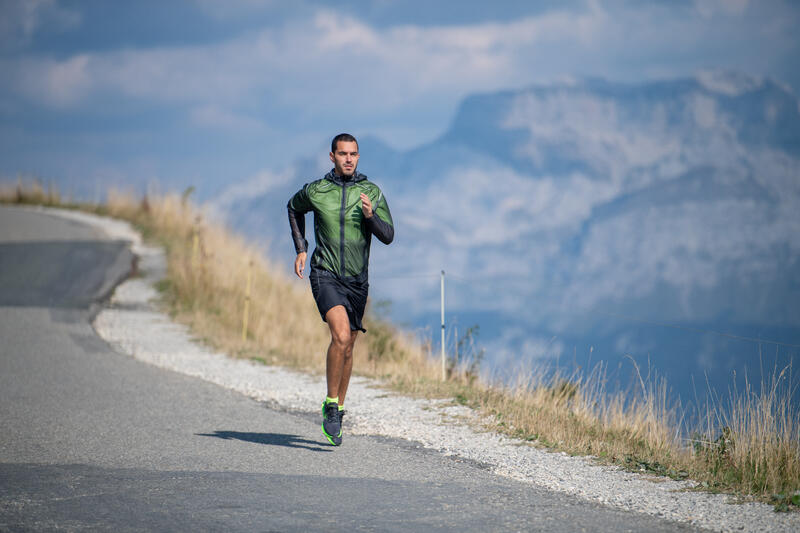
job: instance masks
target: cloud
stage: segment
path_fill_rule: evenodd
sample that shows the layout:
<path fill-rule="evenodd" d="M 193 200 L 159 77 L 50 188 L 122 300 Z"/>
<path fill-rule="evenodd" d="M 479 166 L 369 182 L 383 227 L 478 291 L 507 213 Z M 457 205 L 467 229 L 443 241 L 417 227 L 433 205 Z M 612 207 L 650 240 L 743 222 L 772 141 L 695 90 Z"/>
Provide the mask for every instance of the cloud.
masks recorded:
<path fill-rule="evenodd" d="M 261 170 L 253 176 L 246 180 L 232 185 L 228 187 L 219 195 L 214 200 L 211 204 L 211 210 L 220 215 L 221 218 L 240 202 L 246 201 L 255 197 L 262 196 L 281 185 L 291 181 L 295 178 L 294 172 L 290 170 L 286 170 L 282 172 L 275 172 L 268 170 Z"/>
<path fill-rule="evenodd" d="M 74 28 L 81 23 L 81 15 L 75 11 L 59 6 L 56 0 L 1 0 L 0 5 L 0 43 L 3 47 L 14 48 L 27 45 L 38 31 L 44 28 L 50 31 L 62 31 L 66 29 Z"/>
<path fill-rule="evenodd" d="M 338 89 L 346 87 L 365 105 L 399 105 L 429 91 L 459 91 L 502 87 L 530 80 L 531 65 L 524 65 L 537 56 L 537 47 L 571 43 L 583 48 L 593 46 L 609 28 L 609 14 L 595 6 L 583 13 L 555 11 L 510 22 L 428 27 L 407 25 L 378 29 L 354 17 L 322 9 L 309 19 L 290 20 L 281 28 L 241 36 L 225 42 L 206 45 L 126 50 L 91 54 L 92 84 L 87 90 L 105 88 L 132 96 L 164 101 L 217 101 L 260 94 L 273 88 L 282 99 L 307 103 L 312 100 L 329 101 L 320 85 Z M 40 59 L 45 70 L 50 60 Z"/>
<path fill-rule="evenodd" d="M 92 73 L 90 69 L 91 55 L 79 54 L 62 61 L 47 59 L 12 61 L 0 61 L 0 70 L 14 73 L 8 80 L 20 94 L 27 98 L 34 99 L 56 108 L 63 108 L 70 107 L 80 102 L 93 85 Z"/>
<path fill-rule="evenodd" d="M 203 105 L 191 109 L 190 116 L 191 122 L 196 125 L 219 129 L 234 131 L 257 131 L 265 128 L 264 123 L 250 116 L 233 112 L 213 105 Z"/>
<path fill-rule="evenodd" d="M 709 97 L 702 95 L 695 95 L 692 101 L 691 107 L 694 115 L 696 124 L 700 127 L 706 129 L 714 129 L 717 125 L 717 108 L 715 100 Z"/>
<path fill-rule="evenodd" d="M 731 96 L 735 96 L 761 88 L 765 82 L 762 78 L 754 76 L 730 71 L 708 70 L 703 69 L 696 73 L 696 79 L 706 88 L 710 91 L 719 93 Z"/>
<path fill-rule="evenodd" d="M 498 337 L 486 343 L 485 347 L 491 359 L 491 366 L 495 372 L 504 372 L 494 377 L 507 380 L 511 378 L 511 384 L 522 385 L 527 385 L 527 383 L 517 381 L 528 379 L 536 379 L 540 371 L 566 353 L 566 347 L 563 341 L 556 337 L 541 337 L 527 329 L 516 326 L 508 326 L 503 329 Z"/>
<path fill-rule="evenodd" d="M 719 15 L 742 15 L 750 4 L 749 0 L 696 0 L 694 6 L 695 10 L 704 18 L 710 18 Z"/>
<path fill-rule="evenodd" d="M 336 65 L 335 57 L 344 59 L 349 67 L 358 65 L 358 84 L 364 84 L 370 92 L 377 88 L 382 105 L 402 105 L 418 96 L 433 92 L 464 93 L 465 86 L 475 90 L 486 90 L 509 86 L 530 80 L 529 69 L 524 67 L 526 52 L 541 44 L 570 41 L 588 44 L 603 24 L 605 13 L 596 9 L 580 14 L 558 11 L 504 23 L 490 22 L 467 25 L 425 26 L 406 25 L 377 29 L 355 18 L 328 11 L 320 11 L 314 19 L 314 32 L 319 37 L 307 45 L 311 55 L 329 58 Z M 323 71 L 331 68 L 319 64 Z"/>
<path fill-rule="evenodd" d="M 280 3 L 275 0 L 231 0 L 224 2 L 220 2 L 217 0 L 193 0 L 193 3 L 206 14 L 216 19 L 223 21 L 249 16 L 255 13 L 259 13 L 271 9 Z"/>
<path fill-rule="evenodd" d="M 25 75 L 15 86 L 23 98 L 58 107 L 88 105 L 96 93 L 107 94 L 120 100 L 133 99 L 157 105 L 185 106 L 194 121 L 214 111 L 216 118 L 205 117 L 223 128 L 235 108 L 265 102 L 273 109 L 292 110 L 296 122 L 315 121 L 329 117 L 379 124 L 381 116 L 420 123 L 448 116 L 461 96 L 478 91 L 491 91 L 575 75 L 602 73 L 621 79 L 686 71 L 686 64 L 675 65 L 670 56 L 698 57 L 696 67 L 702 66 L 703 49 L 721 45 L 735 35 L 748 50 L 753 48 L 756 30 L 745 20 L 748 6 L 723 3 L 721 9 L 736 8 L 722 25 L 681 9 L 607 7 L 588 1 L 582 9 L 559 8 L 515 20 L 427 26 L 407 24 L 379 27 L 353 15 L 319 8 L 309 16 L 285 18 L 282 24 L 243 33 L 222 42 L 87 52 L 64 58 L 29 56 L 20 59 Z M 40 22 L 39 12 L 64 10 L 52 1 L 33 2 L 30 15 L 18 15 L 31 34 Z M 240 11 L 272 9 L 270 3 L 255 0 L 237 4 Z M 51 82 L 67 72 L 80 79 L 61 86 Z M 759 53 L 771 44 L 758 36 Z M 200 1 L 199 6 L 204 10 L 216 4 Z M 734 45 L 728 55 L 738 54 Z"/>
<path fill-rule="evenodd" d="M 678 151 L 679 143 L 672 132 L 668 132 L 669 112 L 663 105 L 656 105 L 639 116 L 613 98 L 602 98 L 588 90 L 571 90 L 551 91 L 543 95 L 534 91 L 522 93 L 515 98 L 509 111 L 502 119 L 504 129 L 523 129 L 530 132 L 529 141 L 517 149 L 517 156 L 529 158 L 538 167 L 547 155 L 552 155 L 554 147 L 567 148 L 576 152 L 571 157 L 589 164 L 595 175 L 620 180 L 632 167 L 650 165 Z M 648 136 L 641 136 L 641 128 L 647 128 Z"/>
<path fill-rule="evenodd" d="M 523 238 L 526 234 L 553 230 L 559 228 L 578 228 L 591 213 L 592 207 L 614 197 L 620 191 L 617 185 L 604 181 L 591 180 L 582 175 L 530 178 L 503 167 L 483 168 L 454 166 L 444 176 L 431 182 L 424 195 L 426 202 L 421 204 L 416 196 L 400 199 L 401 210 L 405 215 L 404 225 L 423 233 L 439 227 L 443 244 L 453 248 L 467 250 L 496 245 L 501 245 Z M 438 208 L 432 211 L 430 205 L 434 205 Z M 463 213 L 471 213 L 468 218 Z"/>

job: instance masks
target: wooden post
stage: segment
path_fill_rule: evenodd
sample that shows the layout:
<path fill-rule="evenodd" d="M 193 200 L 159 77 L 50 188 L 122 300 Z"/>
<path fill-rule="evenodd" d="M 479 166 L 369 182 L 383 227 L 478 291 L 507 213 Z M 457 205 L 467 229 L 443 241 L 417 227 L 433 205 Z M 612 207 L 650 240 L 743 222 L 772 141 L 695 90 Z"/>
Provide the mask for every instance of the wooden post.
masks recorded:
<path fill-rule="evenodd" d="M 445 301 L 444 297 L 445 281 L 445 272 L 443 269 L 441 272 L 441 353 L 442 375 L 442 381 L 446 381 L 446 367 L 445 344 Z"/>

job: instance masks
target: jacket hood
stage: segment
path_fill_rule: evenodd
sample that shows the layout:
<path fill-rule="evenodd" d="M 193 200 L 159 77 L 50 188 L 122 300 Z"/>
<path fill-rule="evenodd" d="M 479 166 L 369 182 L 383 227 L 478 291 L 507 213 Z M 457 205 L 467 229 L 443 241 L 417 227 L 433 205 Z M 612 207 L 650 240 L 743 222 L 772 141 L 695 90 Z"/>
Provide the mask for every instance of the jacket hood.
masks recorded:
<path fill-rule="evenodd" d="M 349 183 L 353 183 L 365 180 L 367 176 L 361 173 L 356 170 L 351 178 L 346 178 L 335 173 L 335 169 L 331 169 L 325 176 L 325 178 L 337 184 L 337 185 L 341 185 L 346 182 Z"/>

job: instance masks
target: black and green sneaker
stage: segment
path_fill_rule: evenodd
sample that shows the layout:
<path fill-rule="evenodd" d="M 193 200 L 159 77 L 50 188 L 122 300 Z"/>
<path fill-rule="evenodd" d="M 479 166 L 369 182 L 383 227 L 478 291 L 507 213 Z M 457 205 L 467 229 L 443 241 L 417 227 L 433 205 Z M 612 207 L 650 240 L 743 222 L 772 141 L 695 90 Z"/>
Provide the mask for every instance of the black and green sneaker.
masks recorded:
<path fill-rule="evenodd" d="M 341 445 L 342 440 L 343 420 L 343 419 L 345 412 L 343 409 L 339 409 L 341 410 L 338 410 L 338 417 L 340 430 L 338 440 L 338 444 L 336 445 Z"/>
<path fill-rule="evenodd" d="M 323 418 L 322 429 L 324 435 L 332 445 L 337 446 L 341 444 L 341 419 L 339 415 L 338 404 L 334 402 L 323 402 L 322 409 Z"/>

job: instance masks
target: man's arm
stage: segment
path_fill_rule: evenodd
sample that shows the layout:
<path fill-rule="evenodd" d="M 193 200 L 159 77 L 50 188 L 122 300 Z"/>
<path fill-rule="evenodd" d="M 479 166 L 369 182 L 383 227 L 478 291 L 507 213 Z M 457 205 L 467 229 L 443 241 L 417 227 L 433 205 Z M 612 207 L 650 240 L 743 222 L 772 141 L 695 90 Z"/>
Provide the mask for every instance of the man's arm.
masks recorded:
<path fill-rule="evenodd" d="M 310 208 L 310 204 L 305 186 L 301 190 L 296 193 L 289 201 L 287 205 L 288 217 L 293 241 L 297 255 L 294 266 L 296 275 L 302 279 L 302 274 L 305 264 L 307 253 L 308 243 L 305 237 L 305 214 Z"/>
<path fill-rule="evenodd" d="M 293 241 L 296 253 L 306 253 L 308 248 L 308 243 L 304 236 L 305 232 L 305 214 L 297 212 L 290 207 L 288 207 L 288 217 Z"/>
<path fill-rule="evenodd" d="M 372 234 L 373 234 L 383 243 L 388 245 L 392 242 L 394 235 L 394 230 L 392 218 L 385 198 L 381 192 L 377 201 L 376 200 L 377 207 L 373 210 L 372 202 L 365 193 L 361 193 L 362 208 L 365 218 L 365 224 Z"/>

